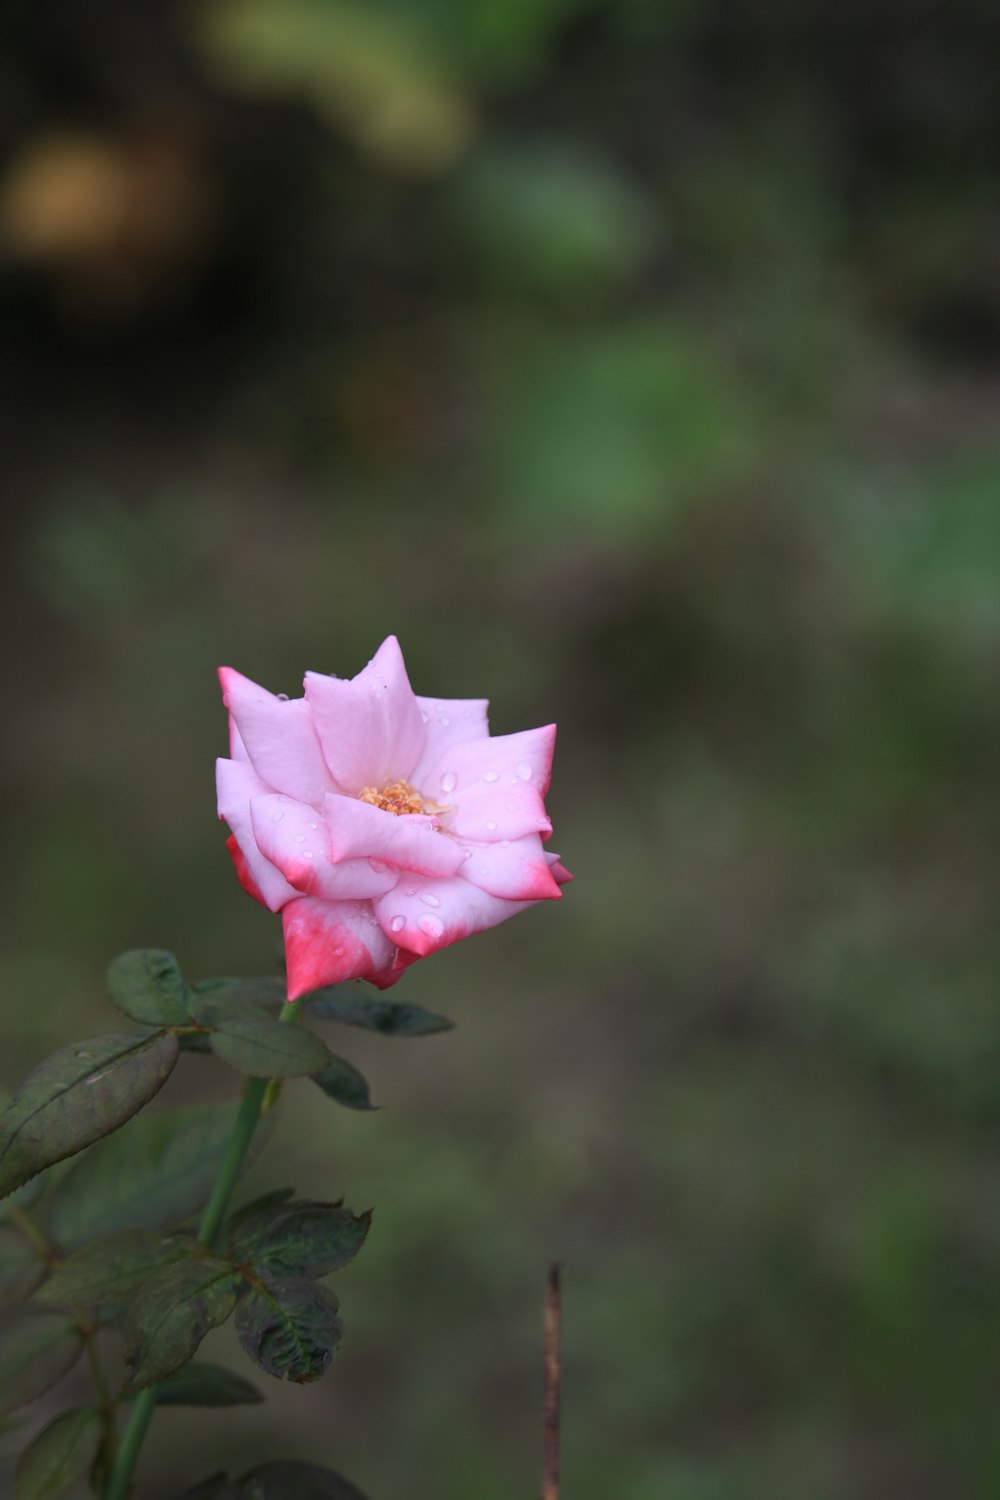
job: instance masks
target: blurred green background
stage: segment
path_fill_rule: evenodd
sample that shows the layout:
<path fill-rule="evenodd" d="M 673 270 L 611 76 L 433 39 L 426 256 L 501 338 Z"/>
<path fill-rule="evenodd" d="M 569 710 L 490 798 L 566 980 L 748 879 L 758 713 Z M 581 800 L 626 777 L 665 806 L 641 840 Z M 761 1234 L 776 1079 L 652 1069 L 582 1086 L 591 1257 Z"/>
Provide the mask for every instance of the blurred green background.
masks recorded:
<path fill-rule="evenodd" d="M 1000 422 L 1000 16 L 980 0 L 740 0 L 188 0 L 184 3 L 7 6 L 0 50 L 0 261 L 5 859 L 3 1084 L 61 1043 L 113 1023 L 101 986 L 105 961 L 133 944 L 173 947 L 190 975 L 274 970 L 279 927 L 238 890 L 215 818 L 212 764 L 226 740 L 213 672 L 219 661 L 294 695 L 306 668 L 350 676 L 394 630 L 418 692 L 491 697 L 495 733 L 558 720 L 553 842 L 578 877 L 566 898 L 413 968 L 395 993 L 455 1016 L 457 1031 L 416 1043 L 337 1038 L 370 1078 L 381 1113 L 339 1111 L 305 1085 L 288 1087 L 280 1133 L 250 1180 L 377 1207 L 367 1251 L 339 1280 L 349 1336 L 329 1377 L 309 1390 L 268 1383 L 269 1405 L 233 1415 L 172 1411 L 158 1416 L 140 1496 L 164 1500 L 218 1466 L 295 1455 L 339 1466 L 376 1500 L 524 1500 L 538 1491 L 540 1307 L 548 1259 L 566 1260 L 565 1491 L 568 1500 L 877 1500 L 1000 1497 L 1000 929 Z M 217 1063 L 189 1057 L 165 1102 L 239 1088 Z M 240 1359 L 226 1330 L 208 1352 Z"/>

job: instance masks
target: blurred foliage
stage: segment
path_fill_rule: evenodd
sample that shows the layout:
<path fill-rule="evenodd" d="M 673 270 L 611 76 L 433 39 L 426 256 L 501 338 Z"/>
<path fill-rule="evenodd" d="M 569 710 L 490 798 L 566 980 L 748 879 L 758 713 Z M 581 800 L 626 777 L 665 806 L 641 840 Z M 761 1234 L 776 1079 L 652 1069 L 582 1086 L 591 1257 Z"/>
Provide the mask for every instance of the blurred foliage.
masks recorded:
<path fill-rule="evenodd" d="M 552 802 L 557 845 L 578 878 L 560 909 L 533 914 L 409 971 L 399 996 L 456 1017 L 458 1030 L 402 1048 L 359 1033 L 349 1050 L 382 1110 L 331 1114 L 318 1089 L 288 1085 L 279 1129 L 247 1187 L 254 1194 L 294 1173 L 298 1192 L 376 1205 L 366 1255 L 347 1271 L 351 1315 L 339 1361 L 322 1392 L 285 1392 L 230 1420 L 228 1454 L 183 1414 L 163 1412 L 142 1500 L 163 1500 L 220 1463 L 237 1472 L 287 1451 L 346 1471 L 371 1495 L 507 1500 L 537 1483 L 541 1293 L 550 1257 L 566 1260 L 565 1489 L 579 1500 L 741 1500 L 745 1495 L 984 1500 L 1000 1487 L 998 1113 L 1000 523 L 997 13 L 985 0 L 833 1 L 467 0 L 208 0 L 148 7 L 98 0 L 86 7 L 8 8 L 0 57 L 0 364 L 4 372 L 4 679 L 15 710 L 3 747 L 6 860 L 4 1083 L 98 1019 L 106 958 L 134 944 L 176 947 L 188 972 L 263 972 L 277 963 L 277 927 L 236 888 L 215 822 L 210 763 L 225 743 L 212 669 L 225 660 L 276 690 L 295 692 L 304 668 L 353 673 L 390 629 L 400 634 L 417 690 L 491 696 L 495 731 L 559 720 Z M 205 1100 L 200 1058 L 186 1056 L 166 1103 Z M 207 1357 L 237 1362 L 223 1330 Z"/>

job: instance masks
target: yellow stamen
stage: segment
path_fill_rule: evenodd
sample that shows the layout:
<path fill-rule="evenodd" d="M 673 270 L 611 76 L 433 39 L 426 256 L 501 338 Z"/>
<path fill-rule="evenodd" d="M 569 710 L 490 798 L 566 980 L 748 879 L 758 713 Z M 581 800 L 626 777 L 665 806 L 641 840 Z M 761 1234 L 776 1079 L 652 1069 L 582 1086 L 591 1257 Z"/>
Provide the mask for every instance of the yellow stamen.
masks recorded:
<path fill-rule="evenodd" d="M 397 780 L 385 786 L 381 791 L 374 787 L 364 787 L 358 795 L 357 799 L 399 816 L 403 815 L 436 813 L 442 810 L 437 804 L 425 802 L 419 793 L 405 780 Z"/>

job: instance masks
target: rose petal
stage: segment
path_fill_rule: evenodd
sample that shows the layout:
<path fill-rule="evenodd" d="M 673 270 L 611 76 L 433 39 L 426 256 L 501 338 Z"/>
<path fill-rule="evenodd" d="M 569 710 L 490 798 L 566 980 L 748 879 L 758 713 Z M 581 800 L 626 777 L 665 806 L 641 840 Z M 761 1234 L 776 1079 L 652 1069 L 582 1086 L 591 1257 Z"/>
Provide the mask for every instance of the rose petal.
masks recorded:
<path fill-rule="evenodd" d="M 402 880 L 393 891 L 374 902 L 375 913 L 383 931 L 390 940 L 422 957 L 447 946 L 472 933 L 492 927 L 535 903 L 508 901 L 489 894 L 461 878 L 435 880 L 414 876 Z"/>
<path fill-rule="evenodd" d="M 427 735 L 410 683 L 397 639 L 390 635 L 365 669 L 350 681 L 314 673 L 305 674 L 305 697 L 312 711 L 326 763 L 338 786 L 355 795 L 368 785 L 380 788 L 396 780 L 409 779 L 425 748 Z"/>
<path fill-rule="evenodd" d="M 229 852 L 240 883 L 244 890 L 257 901 L 266 906 L 263 896 L 250 870 L 246 859 L 242 852 L 234 835 L 230 834 L 226 841 L 226 847 Z"/>
<path fill-rule="evenodd" d="M 252 798 L 250 806 L 255 842 L 261 851 L 299 892 L 327 900 L 362 900 L 386 893 L 395 885 L 399 877 L 398 870 L 367 858 L 351 859 L 334 864 L 330 863 L 328 834 L 325 824 L 313 808 L 279 794 L 270 793 Z"/>
<path fill-rule="evenodd" d="M 323 986 L 356 978 L 365 978 L 384 989 L 395 983 L 404 967 L 394 968 L 395 944 L 386 937 L 375 918 L 370 903 L 341 901 L 329 902 L 303 896 L 288 903 L 282 911 L 287 970 L 288 999 L 293 1000 Z"/>
<path fill-rule="evenodd" d="M 264 903 L 270 910 L 275 911 L 298 894 L 258 848 L 253 831 L 250 807 L 251 798 L 270 792 L 249 762 L 238 762 L 220 758 L 217 762 L 218 815 L 227 822 Z"/>
<path fill-rule="evenodd" d="M 441 756 L 420 791 L 429 798 L 434 788 L 442 801 L 451 804 L 448 811 L 440 815 L 443 826 L 458 837 L 476 839 L 486 842 L 501 838 L 516 839 L 532 832 L 551 833 L 551 823 L 544 810 L 543 795 L 548 785 L 555 738 L 554 724 L 540 729 L 455 744 Z"/>
<path fill-rule="evenodd" d="M 455 872 L 461 864 L 462 854 L 457 845 L 436 829 L 436 819 L 422 815 L 396 815 L 353 798 L 329 794 L 324 798 L 323 809 L 329 836 L 331 861 L 335 864 L 342 860 L 364 857 L 381 859 L 398 868 L 417 871 L 424 874 L 446 876 Z"/>
<path fill-rule="evenodd" d="M 489 733 L 487 716 L 488 700 L 439 699 L 418 696 L 416 700 L 424 720 L 427 737 L 426 747 L 411 777 L 413 784 L 420 787 L 441 756 L 451 745 L 468 740 L 478 740 L 488 738 Z"/>
<path fill-rule="evenodd" d="M 490 894 L 507 900 L 530 901 L 560 898 L 562 894 L 551 870 L 537 832 L 518 839 L 466 846 L 472 851 L 461 865 L 461 876 Z"/>
<path fill-rule="evenodd" d="M 570 882 L 575 878 L 562 864 L 558 855 L 547 850 L 545 857 L 550 869 L 551 874 L 560 886 Z"/>
<path fill-rule="evenodd" d="M 222 667 L 219 672 L 224 698 L 253 767 L 268 787 L 306 802 L 318 804 L 324 792 L 332 788 L 333 783 L 323 758 L 309 706 L 304 699 L 282 700 L 230 668 Z"/>

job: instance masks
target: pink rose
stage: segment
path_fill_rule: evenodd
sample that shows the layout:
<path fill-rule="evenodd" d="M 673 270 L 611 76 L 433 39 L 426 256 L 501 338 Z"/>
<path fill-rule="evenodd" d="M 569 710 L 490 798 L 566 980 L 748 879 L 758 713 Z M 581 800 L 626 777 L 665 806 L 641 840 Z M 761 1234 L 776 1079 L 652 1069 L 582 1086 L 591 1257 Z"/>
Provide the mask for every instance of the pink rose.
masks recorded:
<path fill-rule="evenodd" d="M 542 899 L 558 899 L 570 873 L 541 845 L 552 829 L 544 807 L 556 732 L 554 725 L 505 736 L 489 736 L 485 700 L 443 700 L 414 696 L 397 639 L 390 635 L 364 670 L 351 680 L 307 672 L 302 699 L 277 697 L 226 666 L 219 673 L 230 722 L 230 757 L 217 762 L 218 811 L 232 831 L 228 845 L 244 889 L 283 918 L 290 1000 L 325 984 L 364 977 L 383 989 L 394 983 L 409 964 L 472 933 L 487 929 Z"/>

